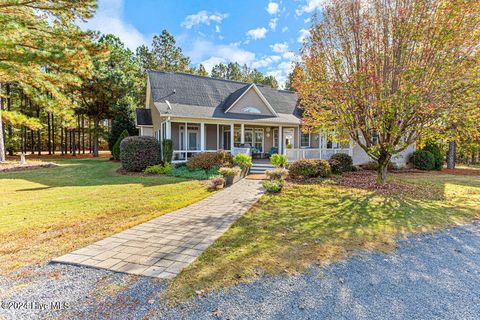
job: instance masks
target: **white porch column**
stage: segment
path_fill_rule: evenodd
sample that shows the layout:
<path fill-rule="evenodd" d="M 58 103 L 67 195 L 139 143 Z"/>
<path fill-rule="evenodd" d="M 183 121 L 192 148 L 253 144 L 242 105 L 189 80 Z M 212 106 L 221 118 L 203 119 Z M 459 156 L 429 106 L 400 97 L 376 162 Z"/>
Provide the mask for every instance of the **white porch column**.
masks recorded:
<path fill-rule="evenodd" d="M 233 153 L 234 145 L 234 124 L 231 124 L 230 127 L 230 142 L 231 146 L 230 150 L 232 154 Z"/>
<path fill-rule="evenodd" d="M 167 139 L 171 139 L 171 121 L 169 120 L 168 119 L 165 123 L 166 127 L 166 131 L 165 136 L 166 134 L 165 138 Z"/>
<path fill-rule="evenodd" d="M 184 124 L 184 150 L 188 150 L 188 124 L 186 121 Z M 187 152 L 185 152 L 185 160 L 187 160 L 188 156 Z"/>
<path fill-rule="evenodd" d="M 243 122 L 241 125 L 241 144 L 244 144 L 245 142 L 245 130 Z"/>
<path fill-rule="evenodd" d="M 220 139 L 219 134 L 219 124 L 217 124 L 217 136 L 216 134 L 217 140 L 216 146 L 217 148 L 215 149 L 219 150 L 220 149 L 219 144 Z"/>
<path fill-rule="evenodd" d="M 205 151 L 205 123 L 201 122 L 203 123 L 200 123 L 200 138 L 201 142 L 200 145 L 200 149 L 202 152 Z"/>
<path fill-rule="evenodd" d="M 278 152 L 279 154 L 283 154 L 283 136 L 283 130 L 282 126 L 279 126 L 278 137 Z"/>
<path fill-rule="evenodd" d="M 318 135 L 319 143 L 319 147 L 320 159 L 323 160 L 323 154 L 322 156 L 323 148 L 323 139 L 322 134 L 320 131 Z"/>
<path fill-rule="evenodd" d="M 353 157 L 353 141 L 354 140 L 350 139 L 349 144 L 349 148 L 348 153 L 350 157 Z"/>

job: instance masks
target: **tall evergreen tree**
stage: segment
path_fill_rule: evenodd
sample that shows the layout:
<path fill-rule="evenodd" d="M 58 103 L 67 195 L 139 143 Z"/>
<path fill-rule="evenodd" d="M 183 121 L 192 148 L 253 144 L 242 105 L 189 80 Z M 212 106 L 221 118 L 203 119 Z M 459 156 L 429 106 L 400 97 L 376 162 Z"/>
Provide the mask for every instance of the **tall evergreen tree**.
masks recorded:
<path fill-rule="evenodd" d="M 48 0 L 26 1 L 4 0 L 0 5 L 0 81 L 7 83 L 17 83 L 21 85 L 27 95 L 38 105 L 46 105 L 50 108 L 66 109 L 70 107 L 66 87 L 77 86 L 81 83 L 81 76 L 86 77 L 91 73 L 91 47 L 88 35 L 75 26 L 74 22 L 78 20 L 85 20 L 91 17 L 96 7 L 96 0 Z M 0 161 L 4 160 L 3 139 L 0 143 Z M 20 115 L 10 115 L 11 118 L 22 119 Z"/>

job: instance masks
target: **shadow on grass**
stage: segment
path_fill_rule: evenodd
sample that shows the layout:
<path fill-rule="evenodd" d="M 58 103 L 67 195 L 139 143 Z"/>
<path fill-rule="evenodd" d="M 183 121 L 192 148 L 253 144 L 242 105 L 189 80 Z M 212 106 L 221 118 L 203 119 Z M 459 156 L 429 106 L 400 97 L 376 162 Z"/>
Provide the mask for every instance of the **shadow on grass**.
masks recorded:
<path fill-rule="evenodd" d="M 188 181 L 187 179 L 172 177 L 162 175 L 156 176 L 125 176 L 117 174 L 116 170 L 121 167 L 121 163 L 109 161 L 108 159 L 87 159 L 58 160 L 54 162 L 60 166 L 52 168 L 13 172 L 0 173 L 0 181 L 8 179 L 21 179 L 43 185 L 44 187 L 21 189 L 16 191 L 36 191 L 54 187 L 83 186 L 117 185 L 128 184 L 140 184 L 146 187 L 159 185 L 172 184 L 184 181 Z"/>
<path fill-rule="evenodd" d="M 398 195 L 394 194 L 386 195 L 360 189 L 329 185 L 292 185 L 277 195 L 266 195 L 246 214 L 171 283 L 166 295 L 175 302 L 195 295 L 195 291 L 229 286 L 244 281 L 249 281 L 265 273 L 272 274 L 299 272 L 316 263 L 321 264 L 343 258 L 356 250 L 369 249 L 388 251 L 395 248 L 396 237 L 418 232 L 425 232 L 448 226 L 467 222 L 476 217 L 480 217 L 480 179 L 471 182 L 471 177 L 457 177 L 433 175 L 415 178 L 401 177 L 413 184 L 419 184 L 420 189 L 431 185 L 439 193 L 429 198 L 406 194 Z"/>

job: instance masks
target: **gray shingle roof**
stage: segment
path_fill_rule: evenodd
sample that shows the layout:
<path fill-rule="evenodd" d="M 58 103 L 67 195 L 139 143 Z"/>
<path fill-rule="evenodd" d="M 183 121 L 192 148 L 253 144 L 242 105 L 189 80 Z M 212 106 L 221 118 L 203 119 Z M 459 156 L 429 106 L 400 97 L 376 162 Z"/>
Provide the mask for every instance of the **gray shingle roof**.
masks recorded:
<path fill-rule="evenodd" d="M 171 73 L 155 71 L 148 72 L 153 100 L 162 113 L 167 113 L 171 115 L 205 118 L 214 118 L 254 120 L 267 119 L 272 122 L 282 122 L 287 121 L 291 123 L 298 123 L 301 114 L 297 104 L 297 95 L 293 92 L 282 90 L 277 90 L 265 85 L 256 85 L 265 98 L 280 117 L 268 117 L 256 115 L 251 115 L 228 113 L 223 112 L 233 103 L 248 89 L 251 84 L 249 83 L 199 76 L 177 72 Z M 172 110 L 168 109 L 165 104 L 165 100 L 168 100 L 172 106 Z"/>
<path fill-rule="evenodd" d="M 136 117 L 137 125 L 151 125 L 153 124 L 151 114 L 151 110 L 149 109 L 136 108 Z"/>

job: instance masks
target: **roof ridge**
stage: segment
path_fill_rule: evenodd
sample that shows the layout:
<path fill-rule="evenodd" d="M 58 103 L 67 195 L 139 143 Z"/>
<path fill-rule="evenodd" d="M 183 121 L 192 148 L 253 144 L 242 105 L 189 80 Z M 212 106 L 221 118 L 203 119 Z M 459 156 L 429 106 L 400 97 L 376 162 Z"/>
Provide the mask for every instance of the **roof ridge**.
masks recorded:
<path fill-rule="evenodd" d="M 157 70 L 149 69 L 146 71 L 153 72 L 167 74 L 177 74 L 194 77 L 199 78 L 209 79 L 217 81 L 229 82 L 242 84 L 249 85 L 255 84 L 258 87 L 262 87 L 269 88 L 269 89 L 282 92 L 295 93 L 294 91 L 288 91 L 290 90 L 272 88 L 271 86 L 265 84 L 261 84 L 253 82 L 249 82 L 234 80 L 220 78 L 216 78 L 209 76 L 197 75 L 189 73 L 176 71 L 170 72 Z"/>

